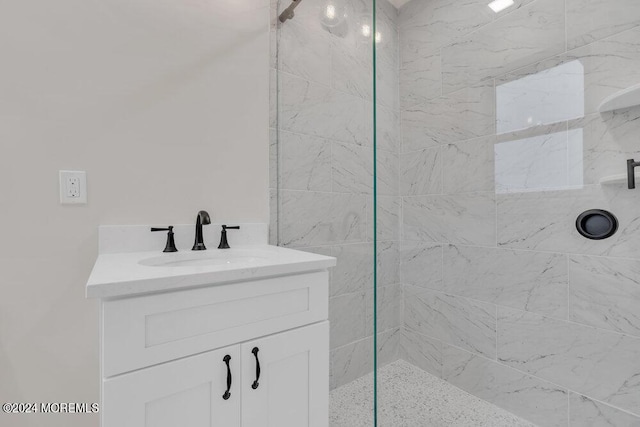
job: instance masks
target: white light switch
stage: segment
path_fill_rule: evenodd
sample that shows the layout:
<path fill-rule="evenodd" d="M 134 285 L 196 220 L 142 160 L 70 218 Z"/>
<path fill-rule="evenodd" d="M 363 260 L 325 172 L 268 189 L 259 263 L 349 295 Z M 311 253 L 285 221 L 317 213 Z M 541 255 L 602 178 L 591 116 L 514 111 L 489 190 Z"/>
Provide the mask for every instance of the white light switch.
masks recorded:
<path fill-rule="evenodd" d="M 60 204 L 87 204 L 87 196 L 86 173 L 85 171 L 71 171 L 61 170 L 59 171 L 60 199 Z"/>

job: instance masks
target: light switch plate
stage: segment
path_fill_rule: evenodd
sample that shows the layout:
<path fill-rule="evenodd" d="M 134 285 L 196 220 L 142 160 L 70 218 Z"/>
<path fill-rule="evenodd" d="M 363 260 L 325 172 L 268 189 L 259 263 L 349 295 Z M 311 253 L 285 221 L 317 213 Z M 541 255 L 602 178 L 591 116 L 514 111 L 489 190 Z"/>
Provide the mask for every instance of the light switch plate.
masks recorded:
<path fill-rule="evenodd" d="M 87 204 L 87 196 L 86 171 L 73 171 L 61 170 L 59 173 L 59 180 L 60 202 L 62 204 Z"/>

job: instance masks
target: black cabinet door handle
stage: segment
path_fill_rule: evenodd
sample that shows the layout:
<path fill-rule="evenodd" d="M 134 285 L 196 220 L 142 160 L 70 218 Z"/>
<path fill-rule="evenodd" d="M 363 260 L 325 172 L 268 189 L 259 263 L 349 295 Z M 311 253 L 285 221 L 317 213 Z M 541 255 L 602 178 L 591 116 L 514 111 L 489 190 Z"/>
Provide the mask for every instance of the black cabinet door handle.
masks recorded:
<path fill-rule="evenodd" d="M 259 348 L 255 346 L 252 350 L 253 355 L 255 356 L 256 362 L 256 378 L 252 385 L 252 389 L 256 390 L 259 386 L 260 370 L 260 364 L 258 356 Z"/>
<path fill-rule="evenodd" d="M 226 364 L 227 370 L 227 389 L 223 395 L 224 396 L 222 396 L 224 400 L 228 400 L 231 396 L 230 391 L 232 383 L 232 376 L 230 368 L 230 363 L 231 357 L 230 355 L 226 355 L 223 359 L 223 360 Z"/>

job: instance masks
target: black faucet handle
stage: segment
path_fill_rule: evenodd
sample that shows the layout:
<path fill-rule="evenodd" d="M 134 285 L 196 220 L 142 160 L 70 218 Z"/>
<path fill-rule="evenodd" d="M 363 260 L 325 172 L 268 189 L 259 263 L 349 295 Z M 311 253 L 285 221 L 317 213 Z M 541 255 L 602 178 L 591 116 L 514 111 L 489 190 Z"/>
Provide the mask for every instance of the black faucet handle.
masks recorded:
<path fill-rule="evenodd" d="M 635 177 L 635 168 L 639 166 L 640 166 L 640 162 L 637 162 L 633 159 L 628 159 L 627 162 L 627 169 L 628 185 L 628 189 L 634 189 L 636 188 Z"/>
<path fill-rule="evenodd" d="M 149 230 L 152 232 L 163 231 L 168 231 L 167 238 L 167 240 L 165 248 L 162 252 L 176 252 L 178 251 L 175 245 L 173 226 L 169 226 L 165 228 L 161 228 L 153 227 Z"/>
<path fill-rule="evenodd" d="M 219 244 L 218 249 L 229 249 L 230 247 L 228 243 L 227 236 L 227 230 L 230 229 L 240 229 L 240 226 L 232 226 L 222 225 L 221 239 Z"/>

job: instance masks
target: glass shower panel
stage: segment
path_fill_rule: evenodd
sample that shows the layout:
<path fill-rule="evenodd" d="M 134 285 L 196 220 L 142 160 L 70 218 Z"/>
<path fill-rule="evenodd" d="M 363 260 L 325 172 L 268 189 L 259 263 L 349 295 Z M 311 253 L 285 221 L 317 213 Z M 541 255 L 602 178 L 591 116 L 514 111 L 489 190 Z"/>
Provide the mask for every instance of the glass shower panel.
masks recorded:
<path fill-rule="evenodd" d="M 387 0 L 376 0 L 375 27 L 373 41 L 374 50 L 375 92 L 374 103 L 376 120 L 375 147 L 376 168 L 375 181 L 375 242 L 377 261 L 374 302 L 375 311 L 376 363 L 376 411 L 375 422 L 379 425 L 390 425 L 389 413 L 403 400 L 402 395 L 406 385 L 410 380 L 406 367 L 399 358 L 402 330 L 402 287 L 400 276 L 400 216 L 401 204 L 399 167 L 401 142 L 400 135 L 399 52 L 399 17 L 397 8 Z"/>
<path fill-rule="evenodd" d="M 397 266 L 378 274 L 378 329 L 398 342 L 378 350 L 378 425 L 452 425 L 531 426 L 640 425 L 640 197 L 627 186 L 627 159 L 640 158 L 640 2 L 633 0 L 473 0 L 396 0 L 397 58 L 398 104 L 398 125 L 385 124 L 383 113 L 390 105 L 378 99 L 378 137 L 396 141 L 396 193 L 378 193 L 378 228 L 379 262 Z M 605 216 L 593 216 L 579 224 L 594 231 L 616 231 L 608 239 L 577 232 L 577 217 L 592 209 L 609 211 L 617 221 L 617 230 Z M 384 45 L 377 45 L 378 90 L 384 90 Z M 377 183 L 381 189 L 390 181 L 379 164 Z"/>
<path fill-rule="evenodd" d="M 337 265 L 330 273 L 329 306 L 330 330 L 330 376 L 331 426 L 373 425 L 374 380 L 373 303 L 374 262 L 373 203 L 373 51 L 373 0 L 281 0 L 272 4 L 272 63 L 271 78 L 272 94 L 271 145 L 271 244 L 337 257 Z M 293 5 L 294 15 L 282 22 L 277 17 Z"/>

